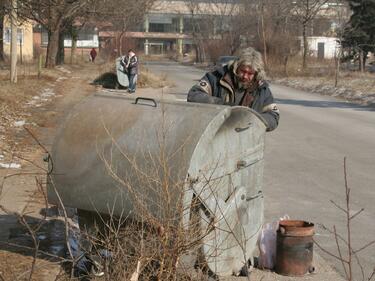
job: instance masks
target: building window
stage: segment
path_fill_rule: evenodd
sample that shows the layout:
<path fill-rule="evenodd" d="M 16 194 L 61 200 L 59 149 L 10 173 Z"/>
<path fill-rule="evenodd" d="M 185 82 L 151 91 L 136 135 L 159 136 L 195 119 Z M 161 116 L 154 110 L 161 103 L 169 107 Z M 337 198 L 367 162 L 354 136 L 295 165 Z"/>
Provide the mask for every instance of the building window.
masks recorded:
<path fill-rule="evenodd" d="M 87 30 L 83 30 L 78 32 L 78 40 L 87 40 L 91 41 L 94 40 L 94 36 L 93 31 Z"/>
<path fill-rule="evenodd" d="M 43 26 L 42 28 L 41 37 L 41 45 L 43 46 L 47 46 L 48 44 L 48 33 L 47 28 L 46 30 Z"/>
<path fill-rule="evenodd" d="M 11 28 L 7 27 L 4 29 L 4 33 L 3 40 L 4 38 L 4 43 L 9 44 L 11 43 Z M 17 43 L 19 44 L 23 44 L 24 40 L 24 36 L 23 29 L 18 28 L 17 31 Z"/>

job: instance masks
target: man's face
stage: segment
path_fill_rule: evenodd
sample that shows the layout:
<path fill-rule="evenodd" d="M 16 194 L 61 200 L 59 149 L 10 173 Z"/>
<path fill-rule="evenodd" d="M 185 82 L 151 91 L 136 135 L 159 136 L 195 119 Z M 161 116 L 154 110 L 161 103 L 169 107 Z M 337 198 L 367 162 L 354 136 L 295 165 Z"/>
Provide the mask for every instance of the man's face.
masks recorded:
<path fill-rule="evenodd" d="M 237 70 L 237 75 L 240 83 L 244 85 L 248 85 L 252 82 L 254 78 L 256 73 L 250 66 L 240 65 Z"/>

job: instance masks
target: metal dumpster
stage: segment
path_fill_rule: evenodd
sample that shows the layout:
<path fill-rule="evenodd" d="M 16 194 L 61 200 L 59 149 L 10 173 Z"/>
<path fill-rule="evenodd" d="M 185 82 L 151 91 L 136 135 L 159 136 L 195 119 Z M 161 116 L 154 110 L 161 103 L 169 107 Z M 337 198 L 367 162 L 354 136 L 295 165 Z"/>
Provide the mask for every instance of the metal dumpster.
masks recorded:
<path fill-rule="evenodd" d="M 245 263 L 244 256 L 251 258 L 263 220 L 263 201 L 262 188 L 264 139 L 266 127 L 257 113 L 248 108 L 137 98 L 130 98 L 104 91 L 87 98 L 73 109 L 60 130 L 53 145 L 50 157 L 51 176 L 48 185 L 48 198 L 51 203 L 59 204 L 57 192 L 64 205 L 84 210 L 124 217 L 135 213 L 143 206 L 158 219 L 164 217 L 166 208 L 180 208 L 177 202 L 182 202 L 184 213 L 182 217 L 183 225 L 188 226 L 191 215 L 192 200 L 198 200 L 200 204 L 201 227 L 210 231 L 202 239 L 202 251 L 209 267 L 215 274 L 223 276 L 238 273 Z"/>

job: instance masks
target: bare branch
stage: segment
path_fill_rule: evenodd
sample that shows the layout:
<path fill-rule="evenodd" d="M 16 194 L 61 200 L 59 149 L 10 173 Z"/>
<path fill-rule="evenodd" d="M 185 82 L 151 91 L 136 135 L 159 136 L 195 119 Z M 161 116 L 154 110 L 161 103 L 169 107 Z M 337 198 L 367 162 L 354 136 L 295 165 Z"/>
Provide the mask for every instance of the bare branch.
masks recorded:
<path fill-rule="evenodd" d="M 346 210 L 340 206 L 332 200 L 329 201 L 333 204 L 339 209 L 345 213 L 347 213 L 347 210 Z"/>
<path fill-rule="evenodd" d="M 341 259 L 340 256 L 338 256 L 330 252 L 324 248 L 314 239 L 313 240 L 316 245 L 317 245 L 320 250 L 322 250 L 322 251 L 330 256 L 335 258 L 336 259 L 345 263 L 348 263 L 348 261 L 344 259 Z"/>
<path fill-rule="evenodd" d="M 364 208 L 361 208 L 361 209 L 351 216 L 350 216 L 349 220 L 352 220 L 353 219 L 358 215 L 364 211 Z"/>

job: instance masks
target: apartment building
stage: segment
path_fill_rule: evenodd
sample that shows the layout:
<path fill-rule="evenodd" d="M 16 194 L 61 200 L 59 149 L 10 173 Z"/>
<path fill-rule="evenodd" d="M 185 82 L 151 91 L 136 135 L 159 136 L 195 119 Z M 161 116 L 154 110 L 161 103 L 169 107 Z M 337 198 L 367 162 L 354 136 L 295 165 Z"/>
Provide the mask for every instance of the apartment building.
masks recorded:
<path fill-rule="evenodd" d="M 211 22 L 209 36 L 214 36 L 221 33 L 225 27 L 226 18 L 238 12 L 238 0 L 212 1 L 187 1 L 165 0 L 157 0 L 144 19 L 143 23 L 137 31 L 126 32 L 123 37 L 127 39 L 136 39 L 138 49 L 142 49 L 146 55 L 151 54 L 164 54 L 170 52 L 174 52 L 180 55 L 191 50 L 194 40 L 194 34 L 198 32 L 197 27 L 202 26 L 201 21 Z M 99 37 L 102 42 L 116 36 L 116 31 L 104 30 L 106 31 L 99 31 Z"/>

